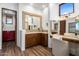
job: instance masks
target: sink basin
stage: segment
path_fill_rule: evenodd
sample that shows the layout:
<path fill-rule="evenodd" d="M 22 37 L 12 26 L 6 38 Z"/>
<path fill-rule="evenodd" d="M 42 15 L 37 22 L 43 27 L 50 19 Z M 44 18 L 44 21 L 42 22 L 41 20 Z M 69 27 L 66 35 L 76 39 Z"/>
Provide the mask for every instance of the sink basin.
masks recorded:
<path fill-rule="evenodd" d="M 53 38 L 60 40 L 62 40 L 62 37 L 59 35 L 53 35 Z"/>

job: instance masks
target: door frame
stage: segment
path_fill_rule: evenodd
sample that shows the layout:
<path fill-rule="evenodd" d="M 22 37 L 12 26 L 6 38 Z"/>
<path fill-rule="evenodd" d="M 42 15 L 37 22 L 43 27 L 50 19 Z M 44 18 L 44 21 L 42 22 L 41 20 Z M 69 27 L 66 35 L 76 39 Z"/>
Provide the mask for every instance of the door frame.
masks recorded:
<path fill-rule="evenodd" d="M 2 13 L 1 11 L 2 15 L 1 13 L 2 17 L 1 20 L 2 24 L 1 22 L 2 26 L 1 28 L 2 30 L 2 42 L 3 40 L 3 9 L 8 10 L 15 12 L 15 20 L 16 18 L 15 23 L 15 43 L 17 43 L 17 11 L 15 10 L 10 9 L 6 8 L 3 8 L 1 9 Z"/>

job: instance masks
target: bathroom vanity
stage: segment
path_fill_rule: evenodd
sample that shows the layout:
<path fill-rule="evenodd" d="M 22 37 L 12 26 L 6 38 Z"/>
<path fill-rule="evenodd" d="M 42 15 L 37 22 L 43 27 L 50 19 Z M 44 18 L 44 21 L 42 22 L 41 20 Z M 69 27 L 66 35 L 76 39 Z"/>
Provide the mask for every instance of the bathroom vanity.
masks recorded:
<path fill-rule="evenodd" d="M 53 38 L 55 36 L 56 38 L 60 40 L 64 43 L 65 42 L 64 41 L 68 42 L 68 46 L 69 54 L 72 55 L 79 56 L 79 35 L 75 36 L 72 32 L 72 34 L 70 33 L 65 34 L 67 35 L 61 35 L 55 34 L 55 35 L 51 35 Z M 59 38 L 57 38 L 57 37 L 58 37 Z M 65 45 L 66 44 L 64 44 L 64 45 Z"/>
<path fill-rule="evenodd" d="M 26 42 L 25 46 L 26 48 L 29 47 L 36 46 L 37 45 L 48 46 L 48 33 L 46 32 L 29 32 L 31 33 L 26 33 L 25 40 L 25 44 Z"/>
<path fill-rule="evenodd" d="M 23 27 L 26 31 L 25 38 L 25 46 L 26 48 L 38 45 L 47 46 L 48 46 L 48 31 L 43 31 L 42 26 L 42 15 L 35 14 L 33 13 L 23 12 L 23 16 L 24 20 Z"/>
<path fill-rule="evenodd" d="M 69 52 L 72 56 L 73 55 L 79 56 L 79 37 L 75 36 L 75 37 L 70 36 L 72 37 L 65 36 L 62 36 L 62 39 L 69 42 Z"/>

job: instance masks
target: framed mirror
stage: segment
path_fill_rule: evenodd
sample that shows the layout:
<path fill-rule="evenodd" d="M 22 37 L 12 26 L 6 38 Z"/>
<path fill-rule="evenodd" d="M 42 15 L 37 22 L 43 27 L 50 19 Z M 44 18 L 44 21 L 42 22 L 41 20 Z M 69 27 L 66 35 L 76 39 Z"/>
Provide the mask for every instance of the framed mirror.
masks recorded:
<path fill-rule="evenodd" d="M 76 29 L 75 30 L 76 26 L 75 27 L 76 23 L 77 22 L 71 22 L 73 23 L 69 23 L 68 29 L 69 28 L 68 32 L 71 33 L 75 33 Z"/>
<path fill-rule="evenodd" d="M 33 31 L 31 32 L 36 31 L 41 31 L 42 29 L 42 16 L 41 16 L 37 14 L 30 13 L 26 12 L 23 12 L 23 16 L 24 22 L 23 20 L 24 24 L 23 22 L 23 28 L 27 30 L 28 31 Z"/>

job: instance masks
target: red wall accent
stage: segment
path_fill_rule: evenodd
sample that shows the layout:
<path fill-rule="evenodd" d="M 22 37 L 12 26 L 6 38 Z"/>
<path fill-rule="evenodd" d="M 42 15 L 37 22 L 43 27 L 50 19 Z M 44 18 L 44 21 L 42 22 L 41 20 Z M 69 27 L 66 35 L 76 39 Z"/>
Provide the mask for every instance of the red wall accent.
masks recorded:
<path fill-rule="evenodd" d="M 3 41 L 10 41 L 15 40 L 15 31 L 3 31 Z"/>

